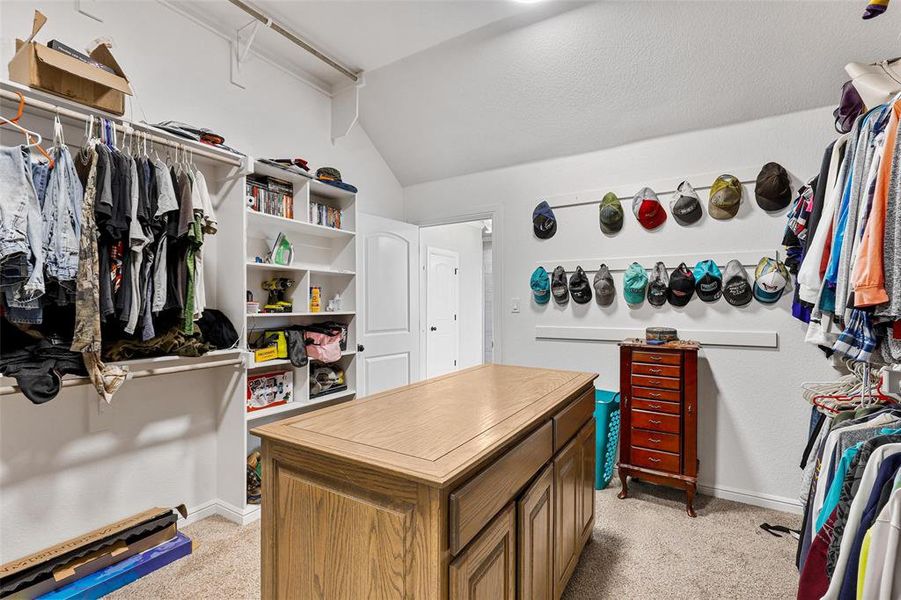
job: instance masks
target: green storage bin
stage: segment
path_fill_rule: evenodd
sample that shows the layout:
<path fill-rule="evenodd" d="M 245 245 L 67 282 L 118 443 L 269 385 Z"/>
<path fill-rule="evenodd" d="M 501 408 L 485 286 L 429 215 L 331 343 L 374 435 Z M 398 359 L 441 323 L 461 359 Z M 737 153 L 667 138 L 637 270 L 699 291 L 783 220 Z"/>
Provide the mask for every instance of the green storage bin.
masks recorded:
<path fill-rule="evenodd" d="M 595 390 L 596 405 L 594 414 L 596 421 L 596 450 L 595 473 L 595 489 L 600 490 L 606 488 L 612 478 L 616 460 L 620 427 L 620 393 L 606 390 Z"/>

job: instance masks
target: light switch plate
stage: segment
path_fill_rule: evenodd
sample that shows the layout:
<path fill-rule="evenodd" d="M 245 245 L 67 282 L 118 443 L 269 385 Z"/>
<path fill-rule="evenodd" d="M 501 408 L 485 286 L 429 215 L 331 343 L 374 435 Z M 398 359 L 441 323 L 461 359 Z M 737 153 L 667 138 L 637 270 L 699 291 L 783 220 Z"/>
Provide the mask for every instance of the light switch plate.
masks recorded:
<path fill-rule="evenodd" d="M 519 298 L 512 298 L 511 303 L 511 312 L 514 313 L 520 313 L 520 302 L 521 302 Z"/>

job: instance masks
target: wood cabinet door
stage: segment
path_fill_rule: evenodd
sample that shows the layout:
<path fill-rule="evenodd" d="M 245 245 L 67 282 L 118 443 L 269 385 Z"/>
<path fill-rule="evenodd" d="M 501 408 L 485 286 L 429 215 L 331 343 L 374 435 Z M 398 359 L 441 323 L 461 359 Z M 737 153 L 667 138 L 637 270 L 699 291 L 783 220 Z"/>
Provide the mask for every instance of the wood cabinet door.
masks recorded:
<path fill-rule="evenodd" d="M 589 423 L 584 426 L 579 435 L 582 468 L 580 484 L 580 506 L 581 512 L 580 525 L 582 538 L 586 539 L 590 536 L 594 526 L 594 499 L 595 491 L 594 487 L 596 454 L 596 423 L 593 418 Z"/>
<path fill-rule="evenodd" d="M 554 476 L 554 497 L 555 557 L 554 561 L 555 597 L 559 598 L 575 566 L 577 559 L 576 550 L 582 529 L 581 524 L 581 483 L 582 457 L 580 436 L 576 436 L 553 460 Z"/>
<path fill-rule="evenodd" d="M 455 600 L 514 600 L 516 591 L 516 503 L 510 503 L 463 551 L 450 566 L 450 599 Z"/>
<path fill-rule="evenodd" d="M 517 596 L 522 600 L 552 600 L 554 587 L 554 496 L 553 492 L 554 476 L 553 465 L 549 464 L 523 494 L 517 503 L 518 553 L 518 577 Z"/>

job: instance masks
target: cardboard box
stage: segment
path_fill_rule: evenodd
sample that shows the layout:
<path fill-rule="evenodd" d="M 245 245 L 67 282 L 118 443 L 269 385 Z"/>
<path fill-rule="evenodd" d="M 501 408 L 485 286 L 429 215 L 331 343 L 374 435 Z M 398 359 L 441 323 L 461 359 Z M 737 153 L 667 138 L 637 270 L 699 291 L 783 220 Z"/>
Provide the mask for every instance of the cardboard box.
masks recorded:
<path fill-rule="evenodd" d="M 280 371 L 263 374 L 247 376 L 247 387 L 246 410 L 250 412 L 288 403 L 293 401 L 293 371 Z"/>
<path fill-rule="evenodd" d="M 75 101 L 117 115 L 123 115 L 125 111 L 125 95 L 132 95 L 128 79 L 106 45 L 100 44 L 89 54 L 90 58 L 111 68 L 114 74 L 66 54 L 33 41 L 35 37 L 48 19 L 36 10 L 31 34 L 26 41 L 16 39 L 16 53 L 9 64 L 9 77 L 13 81 L 68 98 Z"/>

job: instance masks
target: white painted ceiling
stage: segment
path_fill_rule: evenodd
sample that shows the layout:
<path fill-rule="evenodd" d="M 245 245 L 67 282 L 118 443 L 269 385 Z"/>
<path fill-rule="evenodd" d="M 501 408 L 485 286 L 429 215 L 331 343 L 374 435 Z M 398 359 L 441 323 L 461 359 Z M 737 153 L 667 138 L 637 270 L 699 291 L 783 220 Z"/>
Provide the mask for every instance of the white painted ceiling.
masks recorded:
<path fill-rule="evenodd" d="M 362 125 L 403 185 L 611 147 L 643 139 L 835 104 L 845 75 L 842 67 L 849 61 L 869 62 L 901 55 L 901 6 L 891 6 L 885 15 L 869 22 L 859 19 L 866 1 L 639 1 L 567 2 L 563 0 L 526 4 L 509 1 L 440 1 L 418 0 L 322 1 L 260 0 L 253 3 L 342 62 L 366 72 L 360 99 Z M 260 34 L 254 48 L 330 89 L 346 84 L 344 78 L 268 30 Z M 250 19 L 229 3 L 169 0 L 228 31 Z"/>

